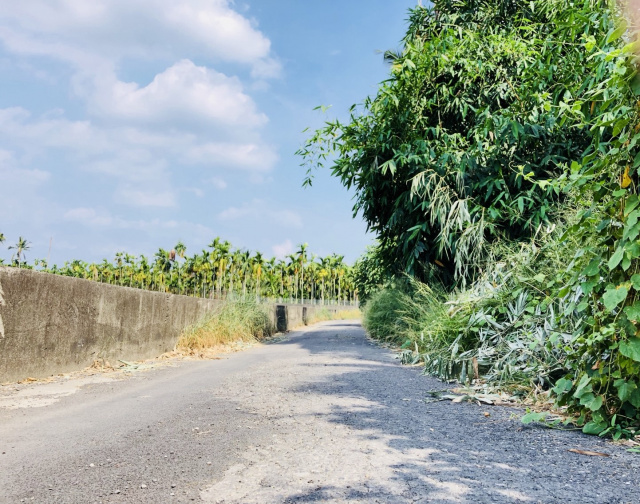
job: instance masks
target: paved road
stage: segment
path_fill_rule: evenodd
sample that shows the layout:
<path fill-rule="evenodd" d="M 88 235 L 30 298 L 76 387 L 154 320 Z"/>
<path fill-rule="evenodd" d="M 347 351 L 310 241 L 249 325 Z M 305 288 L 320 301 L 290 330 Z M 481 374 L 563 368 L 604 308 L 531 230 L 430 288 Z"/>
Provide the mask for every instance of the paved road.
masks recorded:
<path fill-rule="evenodd" d="M 123 380 L 71 382 L 0 388 L 0 503 L 157 503 L 192 502 L 238 503 L 332 502 L 553 503 L 640 503 L 640 456 L 601 440 L 578 433 L 521 425 L 513 409 L 444 402 L 424 403 L 427 391 L 444 387 L 435 380 L 420 375 L 419 370 L 400 366 L 391 353 L 368 342 L 357 321 L 323 323 L 273 344 L 257 347 L 221 360 L 190 362 L 138 374 Z M 571 447 L 609 453 L 610 457 L 588 457 L 568 452 Z"/>

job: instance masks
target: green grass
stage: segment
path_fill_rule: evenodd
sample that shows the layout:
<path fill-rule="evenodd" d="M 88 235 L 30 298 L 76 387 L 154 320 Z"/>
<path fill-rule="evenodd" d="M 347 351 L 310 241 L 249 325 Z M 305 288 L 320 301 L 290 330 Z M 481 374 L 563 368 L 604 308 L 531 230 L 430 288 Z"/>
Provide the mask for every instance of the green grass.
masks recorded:
<path fill-rule="evenodd" d="M 558 289 L 567 283 L 567 265 L 576 261 L 575 253 L 580 244 L 569 240 L 561 241 L 562 229 L 540 232 L 536 242 L 513 244 L 509 247 L 499 243 L 494 247 L 492 260 L 483 266 L 483 274 L 468 288 L 447 293 L 437 285 L 430 286 L 408 278 L 401 286 L 390 286 L 374 294 L 365 306 L 363 324 L 372 337 L 392 344 L 402 349 L 402 361 L 408 363 L 423 362 L 427 373 L 448 381 L 455 380 L 466 383 L 478 378 L 483 383 L 524 394 L 542 387 L 548 389 L 566 370 L 564 365 L 574 333 L 584 330 L 584 318 L 575 310 L 578 299 L 575 295 L 557 295 Z"/>
<path fill-rule="evenodd" d="M 182 334 L 177 345 L 177 350 L 188 351 L 195 351 L 239 343 L 250 343 L 259 341 L 272 335 L 275 331 L 265 306 L 249 300 L 226 302 L 221 309 L 208 315 L 199 322 L 188 328 Z"/>
<path fill-rule="evenodd" d="M 399 289 L 390 287 L 381 290 L 372 295 L 363 308 L 363 325 L 370 336 L 376 339 L 393 343 L 400 345 L 404 336 L 405 328 L 401 320 L 401 316 L 411 298 Z"/>
<path fill-rule="evenodd" d="M 219 310 L 205 316 L 202 320 L 186 329 L 182 334 L 175 349 L 184 352 L 194 352 L 244 343 L 248 344 L 260 341 L 273 335 L 276 330 L 269 315 L 269 305 L 259 304 L 252 300 L 237 300 L 226 302 Z M 324 308 L 317 311 L 311 319 L 306 322 L 310 324 L 321 321 L 332 320 L 359 319 L 361 315 L 359 309 L 347 309 L 333 313 Z"/>

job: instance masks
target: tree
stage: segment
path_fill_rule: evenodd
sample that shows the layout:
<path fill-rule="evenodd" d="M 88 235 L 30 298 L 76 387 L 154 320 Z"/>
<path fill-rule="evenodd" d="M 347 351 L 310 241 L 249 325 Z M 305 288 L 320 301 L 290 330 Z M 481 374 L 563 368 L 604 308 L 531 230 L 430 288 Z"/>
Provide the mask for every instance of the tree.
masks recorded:
<path fill-rule="evenodd" d="M 572 160 L 580 159 L 590 142 L 590 131 L 566 117 L 576 113 L 563 107 L 569 97 L 580 93 L 587 58 L 583 46 L 575 42 L 586 34 L 600 35 L 608 29 L 605 1 L 587 0 L 578 4 L 564 0 L 435 0 L 431 7 L 417 7 L 410 12 L 409 27 L 401 52 L 387 58 L 392 65 L 390 78 L 381 84 L 376 97 L 366 99 L 361 107 L 352 106 L 348 123 L 332 120 L 314 134 L 299 152 L 309 170 L 305 184 L 311 184 L 312 170 L 330 161 L 331 171 L 347 188 L 356 190 L 354 213 L 360 213 L 379 240 L 378 258 L 390 273 L 405 271 L 425 280 L 437 278 L 450 287 L 473 280 L 487 259 L 490 245 L 498 240 L 527 240 L 547 221 L 562 197 L 552 186 L 535 182 L 553 180 L 566 172 Z M 588 10 L 605 14 L 600 18 L 584 15 Z"/>
<path fill-rule="evenodd" d="M 300 262 L 300 273 L 301 277 L 300 284 L 301 297 L 304 302 L 304 299 L 304 268 L 307 261 L 307 255 L 308 243 L 304 243 L 299 245 L 299 250 L 296 252 L 298 261 Z"/>
<path fill-rule="evenodd" d="M 377 291 L 387 283 L 391 279 L 388 274 L 386 269 L 379 257 L 379 249 L 376 247 L 368 247 L 366 253 L 361 256 L 356 262 L 353 268 L 353 280 L 359 299 L 364 303 Z"/>
<path fill-rule="evenodd" d="M 12 257 L 12 261 L 13 259 L 19 268 L 22 262 L 25 258 L 25 252 L 30 249 L 31 243 L 29 242 L 21 236 L 20 236 L 16 244 L 8 247 L 11 250 L 16 250 Z"/>

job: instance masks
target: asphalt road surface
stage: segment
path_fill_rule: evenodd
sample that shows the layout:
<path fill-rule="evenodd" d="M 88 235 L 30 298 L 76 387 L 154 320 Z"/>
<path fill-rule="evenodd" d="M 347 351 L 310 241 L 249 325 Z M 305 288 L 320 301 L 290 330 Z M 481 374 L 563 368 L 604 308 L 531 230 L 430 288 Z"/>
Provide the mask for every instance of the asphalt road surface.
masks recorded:
<path fill-rule="evenodd" d="M 344 502 L 531 503 L 640 503 L 640 457 L 615 444 L 576 432 L 521 425 L 519 410 L 466 403 L 424 402 L 428 391 L 443 388 L 443 383 L 421 375 L 419 369 L 401 366 L 391 352 L 368 341 L 358 321 L 328 322 L 289 335 L 281 341 L 209 361 L 186 361 L 114 380 L 107 375 L 45 384 L 0 387 L 0 503 L 163 503 L 194 502 L 233 503 Z M 605 452 L 609 457 L 574 454 L 569 448 Z"/>

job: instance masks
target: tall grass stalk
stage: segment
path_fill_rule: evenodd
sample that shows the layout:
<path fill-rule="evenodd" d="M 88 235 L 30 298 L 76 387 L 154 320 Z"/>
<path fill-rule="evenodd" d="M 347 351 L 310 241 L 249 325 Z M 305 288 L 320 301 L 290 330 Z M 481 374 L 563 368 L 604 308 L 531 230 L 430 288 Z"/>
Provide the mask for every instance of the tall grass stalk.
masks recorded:
<path fill-rule="evenodd" d="M 250 300 L 225 302 L 220 310 L 207 315 L 202 320 L 186 329 L 181 336 L 177 345 L 177 350 L 190 351 L 201 350 L 238 343 L 249 343 L 259 341 L 272 335 L 275 329 L 265 306 Z"/>
<path fill-rule="evenodd" d="M 582 244 L 570 239 L 561 240 L 562 231 L 570 224 L 575 213 L 572 208 L 565 208 L 563 218 L 554 229 L 540 230 L 531 242 L 513 244 L 495 243 L 492 248 L 490 261 L 483 265 L 482 274 L 474 284 L 463 290 L 448 293 L 436 284 L 431 286 L 409 279 L 401 286 L 389 287 L 373 295 L 364 308 L 364 325 L 372 337 L 395 344 L 403 349 L 402 360 L 407 363 L 424 362 L 426 373 L 445 379 L 467 382 L 476 378 L 495 387 L 524 391 L 540 386 L 547 388 L 565 372 L 564 363 L 574 333 L 582 331 L 585 321 L 576 308 L 581 299 L 580 293 L 558 295 L 559 288 L 567 282 L 567 267 L 586 260 L 575 253 Z"/>

